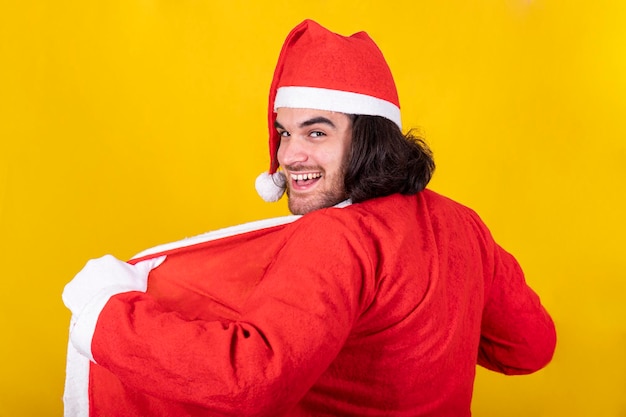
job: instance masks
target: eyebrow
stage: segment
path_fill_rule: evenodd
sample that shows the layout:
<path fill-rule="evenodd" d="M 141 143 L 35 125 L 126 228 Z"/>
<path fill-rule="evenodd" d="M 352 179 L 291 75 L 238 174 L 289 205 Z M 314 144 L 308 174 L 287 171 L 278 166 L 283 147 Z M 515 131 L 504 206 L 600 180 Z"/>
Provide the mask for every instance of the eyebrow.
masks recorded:
<path fill-rule="evenodd" d="M 315 117 L 311 119 L 301 122 L 298 127 L 301 128 L 317 124 L 325 124 L 333 128 L 336 128 L 335 124 L 329 119 L 325 117 L 321 116 L 317 117 Z M 277 121 L 275 121 L 274 124 L 275 128 L 281 129 L 285 128 Z"/>

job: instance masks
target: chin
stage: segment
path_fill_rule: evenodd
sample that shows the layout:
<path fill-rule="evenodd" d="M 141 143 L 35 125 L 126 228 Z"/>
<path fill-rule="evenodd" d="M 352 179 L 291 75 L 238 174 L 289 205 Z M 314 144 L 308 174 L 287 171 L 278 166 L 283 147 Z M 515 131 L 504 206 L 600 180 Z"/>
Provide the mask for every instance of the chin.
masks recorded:
<path fill-rule="evenodd" d="M 320 196 L 310 196 L 310 198 L 288 196 L 288 207 L 291 213 L 297 215 L 303 215 L 319 209 L 331 207 L 343 201 L 347 197 L 332 195 L 334 196 L 326 195 Z"/>
<path fill-rule="evenodd" d="M 322 207 L 311 206 L 313 205 L 304 204 L 303 205 L 301 201 L 295 201 L 291 198 L 288 203 L 288 207 L 291 213 L 295 215 L 303 215 L 315 210 Z"/>

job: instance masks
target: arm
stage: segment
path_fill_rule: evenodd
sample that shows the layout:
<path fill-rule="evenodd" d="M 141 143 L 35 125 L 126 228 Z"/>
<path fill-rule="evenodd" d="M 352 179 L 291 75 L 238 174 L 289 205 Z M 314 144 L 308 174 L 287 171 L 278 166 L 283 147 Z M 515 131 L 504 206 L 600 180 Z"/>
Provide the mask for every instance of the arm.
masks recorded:
<path fill-rule="evenodd" d="M 337 221 L 324 215 L 311 215 L 299 220 L 274 259 L 270 262 L 260 283 L 242 307 L 239 320 L 217 321 L 185 320 L 176 312 L 166 311 L 151 295 L 140 292 L 129 292 L 112 297 L 97 315 L 97 323 L 90 348 L 97 363 L 110 371 L 131 388 L 163 399 L 201 406 L 223 415 L 278 415 L 299 400 L 331 362 L 343 344 L 363 303 L 364 281 L 372 277 L 374 268 L 362 243 Z M 74 334 L 72 340 L 86 340 Z"/>
<path fill-rule="evenodd" d="M 492 241 L 493 246 L 492 250 L 493 274 L 492 279 L 486 283 L 486 293 L 479 350 L 478 364 L 488 369 L 510 375 L 532 373 L 546 366 L 552 358 L 556 343 L 556 334 L 553 321 L 541 303 L 536 293 L 526 284 L 523 273 L 515 258 Z"/>

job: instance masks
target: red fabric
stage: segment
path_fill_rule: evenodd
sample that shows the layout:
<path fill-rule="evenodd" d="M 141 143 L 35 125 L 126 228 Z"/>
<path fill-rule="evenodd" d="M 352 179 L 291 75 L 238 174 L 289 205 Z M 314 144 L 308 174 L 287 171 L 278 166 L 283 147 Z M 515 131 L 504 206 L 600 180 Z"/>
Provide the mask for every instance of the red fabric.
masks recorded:
<path fill-rule="evenodd" d="M 324 209 L 305 215 L 294 223 L 214 241 L 174 253 L 150 276 L 148 293 L 133 292 L 114 296 L 101 312 L 91 345 L 95 359 L 90 376 L 90 415 L 98 416 L 469 416 L 476 363 L 509 375 L 533 372 L 549 363 L 555 346 L 555 327 L 536 294 L 527 285 L 515 259 L 497 245 L 475 212 L 427 190 L 416 196 L 390 196 L 339 209 Z"/>

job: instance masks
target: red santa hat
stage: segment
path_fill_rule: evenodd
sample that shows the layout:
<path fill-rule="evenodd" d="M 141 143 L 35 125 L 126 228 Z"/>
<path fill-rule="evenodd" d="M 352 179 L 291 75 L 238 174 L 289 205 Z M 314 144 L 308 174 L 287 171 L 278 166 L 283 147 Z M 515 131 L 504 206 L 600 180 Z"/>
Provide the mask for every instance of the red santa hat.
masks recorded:
<path fill-rule="evenodd" d="M 364 32 L 359 32 L 347 37 L 331 32 L 312 20 L 305 20 L 293 29 L 286 38 L 279 56 L 270 90 L 268 112 L 270 167 L 268 172 L 260 175 L 256 182 L 256 190 L 265 201 L 277 201 L 283 194 L 286 182 L 281 172 L 277 172 L 279 165 L 276 157 L 280 138 L 274 126 L 277 108 L 306 108 L 340 112 L 349 114 L 382 116 L 401 126 L 400 108 L 396 87 L 390 70 L 381 51 L 370 37 Z"/>

